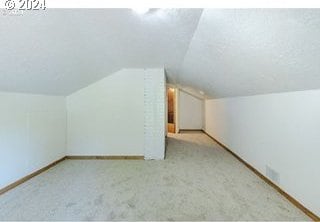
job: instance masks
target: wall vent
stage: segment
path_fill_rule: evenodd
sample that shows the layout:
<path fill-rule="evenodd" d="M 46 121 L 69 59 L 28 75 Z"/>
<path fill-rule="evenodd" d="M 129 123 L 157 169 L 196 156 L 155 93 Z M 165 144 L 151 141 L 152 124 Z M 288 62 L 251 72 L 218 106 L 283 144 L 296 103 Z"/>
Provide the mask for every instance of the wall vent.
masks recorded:
<path fill-rule="evenodd" d="M 279 184 L 280 180 L 280 177 L 278 172 L 271 168 L 267 165 L 266 168 L 266 176 L 270 179 L 277 184 Z"/>

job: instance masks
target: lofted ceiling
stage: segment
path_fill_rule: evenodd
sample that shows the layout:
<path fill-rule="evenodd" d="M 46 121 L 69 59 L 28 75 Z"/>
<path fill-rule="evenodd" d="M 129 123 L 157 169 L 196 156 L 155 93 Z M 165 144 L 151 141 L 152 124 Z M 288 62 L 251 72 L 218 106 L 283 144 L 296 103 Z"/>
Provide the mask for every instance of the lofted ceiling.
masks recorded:
<path fill-rule="evenodd" d="M 227 9 L 223 10 L 204 10 L 186 55 L 178 77 L 179 84 L 192 84 L 193 87 L 201 89 L 209 95 L 217 98 L 271 93 L 312 89 L 320 88 L 320 10 L 300 9 Z"/>
<path fill-rule="evenodd" d="M 173 69 L 177 64 L 181 64 L 199 20 L 202 10 L 151 10 L 148 14 L 140 15 L 129 9 L 49 9 L 44 11 L 28 12 L 21 16 L 0 16 L 0 90 L 63 95 L 69 94 L 123 68 L 146 68 L 167 67 Z"/>
<path fill-rule="evenodd" d="M 142 68 L 165 67 L 169 82 L 183 87 L 189 87 L 205 93 L 207 97 L 217 98 L 312 89 L 320 88 L 320 10 L 314 9 L 154 9 L 143 15 L 138 14 L 129 9 L 50 9 L 43 11 L 25 13 L 21 16 L 0 15 L 0 91 L 7 91 L 67 95 L 123 68 Z"/>

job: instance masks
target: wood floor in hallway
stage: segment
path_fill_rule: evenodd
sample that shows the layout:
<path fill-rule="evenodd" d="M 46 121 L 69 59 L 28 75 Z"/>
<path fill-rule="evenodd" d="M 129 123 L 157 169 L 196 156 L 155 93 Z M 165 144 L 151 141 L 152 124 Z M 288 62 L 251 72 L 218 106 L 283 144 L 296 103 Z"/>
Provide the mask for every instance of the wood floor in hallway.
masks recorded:
<path fill-rule="evenodd" d="M 203 133 L 190 132 L 181 134 L 170 134 L 168 138 L 167 157 L 164 161 L 126 160 L 65 160 L 47 171 L 12 190 L 0 196 L 0 220 L 168 220 L 263 220 L 310 220 L 308 217 L 226 151 Z"/>

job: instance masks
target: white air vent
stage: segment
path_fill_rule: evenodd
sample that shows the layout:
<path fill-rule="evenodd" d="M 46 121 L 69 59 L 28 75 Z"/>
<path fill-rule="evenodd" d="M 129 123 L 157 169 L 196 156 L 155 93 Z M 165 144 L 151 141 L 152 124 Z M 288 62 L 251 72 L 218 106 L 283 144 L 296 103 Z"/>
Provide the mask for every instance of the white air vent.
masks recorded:
<path fill-rule="evenodd" d="M 274 182 L 278 184 L 279 184 L 280 180 L 280 177 L 278 172 L 271 168 L 267 165 L 266 168 L 266 176 Z"/>

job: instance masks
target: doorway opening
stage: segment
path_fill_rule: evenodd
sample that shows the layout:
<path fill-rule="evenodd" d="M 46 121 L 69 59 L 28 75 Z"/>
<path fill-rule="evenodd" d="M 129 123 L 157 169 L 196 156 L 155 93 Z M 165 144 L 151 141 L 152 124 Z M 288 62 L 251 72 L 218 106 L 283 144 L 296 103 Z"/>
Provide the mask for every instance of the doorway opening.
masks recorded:
<path fill-rule="evenodd" d="M 175 110 L 175 89 L 173 88 L 168 88 L 167 93 L 167 99 L 168 103 L 167 108 L 168 109 L 167 111 L 168 115 L 167 120 L 167 127 L 168 133 L 175 133 L 176 126 L 175 119 L 176 115 Z"/>

